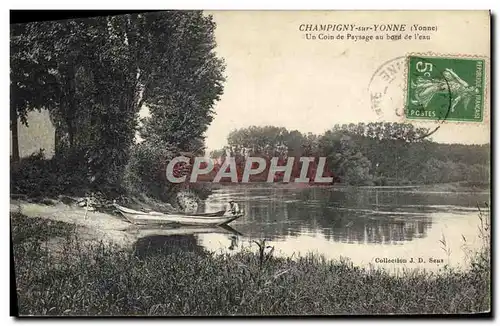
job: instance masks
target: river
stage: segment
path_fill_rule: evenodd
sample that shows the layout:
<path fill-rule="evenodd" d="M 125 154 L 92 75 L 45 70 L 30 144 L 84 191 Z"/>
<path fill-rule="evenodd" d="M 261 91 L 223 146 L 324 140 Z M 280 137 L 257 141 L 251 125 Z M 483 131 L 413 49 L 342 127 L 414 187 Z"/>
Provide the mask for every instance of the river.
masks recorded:
<path fill-rule="evenodd" d="M 483 207 L 490 197 L 489 192 L 456 192 L 422 191 L 417 188 L 379 188 L 305 187 L 301 188 L 283 187 L 259 187 L 227 186 L 215 191 L 206 201 L 203 210 L 208 212 L 220 210 L 231 199 L 237 201 L 245 212 L 245 216 L 231 223 L 233 233 L 220 229 L 189 232 L 183 235 L 143 239 L 142 244 L 157 246 L 167 243 L 189 250 L 204 249 L 217 252 L 230 253 L 249 247 L 256 248 L 251 240 L 267 239 L 267 245 L 274 246 L 274 255 L 294 257 L 303 256 L 310 252 L 318 253 L 330 259 L 348 258 L 355 265 L 365 267 L 375 266 L 394 271 L 418 268 L 437 270 L 447 264 L 458 267 L 464 266 L 469 252 L 480 248 L 481 242 L 478 230 L 481 222 L 478 216 L 477 203 Z"/>

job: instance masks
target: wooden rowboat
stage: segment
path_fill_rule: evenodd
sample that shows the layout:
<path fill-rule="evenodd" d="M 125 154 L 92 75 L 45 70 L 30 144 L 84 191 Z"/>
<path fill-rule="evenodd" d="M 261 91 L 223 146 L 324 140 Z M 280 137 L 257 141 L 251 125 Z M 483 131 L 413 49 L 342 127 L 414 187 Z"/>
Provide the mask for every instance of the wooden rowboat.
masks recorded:
<path fill-rule="evenodd" d="M 211 225 L 215 226 L 227 224 L 242 216 L 244 214 L 237 214 L 235 215 L 225 211 L 221 211 L 212 213 L 190 214 L 174 213 L 176 214 L 167 214 L 159 212 L 149 212 L 149 213 L 138 211 L 115 204 L 113 205 L 131 224 L 167 224 L 198 225 Z"/>

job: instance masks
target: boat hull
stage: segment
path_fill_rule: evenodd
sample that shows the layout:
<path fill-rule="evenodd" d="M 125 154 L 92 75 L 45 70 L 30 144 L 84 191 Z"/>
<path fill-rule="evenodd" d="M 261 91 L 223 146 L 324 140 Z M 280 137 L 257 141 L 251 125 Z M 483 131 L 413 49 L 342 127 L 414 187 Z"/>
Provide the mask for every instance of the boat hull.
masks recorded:
<path fill-rule="evenodd" d="M 207 213 L 198 215 L 178 214 L 165 214 L 157 212 L 146 213 L 134 210 L 121 206 L 115 204 L 115 206 L 122 215 L 131 223 L 139 225 L 160 224 L 177 224 L 195 226 L 210 225 L 215 226 L 227 224 L 241 217 L 242 214 L 235 215 L 231 214 L 228 214 L 224 211 L 213 213 Z"/>

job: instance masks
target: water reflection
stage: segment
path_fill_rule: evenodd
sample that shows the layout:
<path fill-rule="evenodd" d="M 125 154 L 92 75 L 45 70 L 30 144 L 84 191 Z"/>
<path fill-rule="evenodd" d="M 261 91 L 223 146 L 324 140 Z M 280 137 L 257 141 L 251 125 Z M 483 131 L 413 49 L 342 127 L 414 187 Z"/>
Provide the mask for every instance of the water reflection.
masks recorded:
<path fill-rule="evenodd" d="M 407 257 L 414 256 L 446 258 L 446 262 L 460 264 L 464 262 L 462 235 L 467 238 L 467 245 L 473 247 L 478 245 L 476 232 L 478 223 L 476 204 L 489 200 L 489 193 L 426 193 L 413 190 L 390 189 L 306 188 L 302 189 L 265 187 L 259 188 L 228 187 L 215 191 L 201 208 L 205 211 L 218 211 L 231 199 L 238 201 L 245 210 L 245 216 L 231 224 L 230 230 L 221 229 L 213 230 L 183 230 L 184 238 L 170 238 L 172 230 L 160 237 L 155 233 L 142 234 L 137 246 L 143 248 L 162 245 L 168 240 L 171 246 L 180 247 L 184 250 L 200 252 L 205 248 L 213 251 L 232 252 L 256 239 L 268 239 L 276 248 L 276 254 L 286 256 L 313 251 L 335 260 L 343 255 L 362 267 L 373 263 L 376 257 Z M 444 257 L 444 252 L 440 248 L 439 241 L 445 235 L 454 257 Z M 428 269 L 443 266 L 423 266 Z"/>
<path fill-rule="evenodd" d="M 182 251 L 183 252 L 190 252 L 202 255 L 207 254 L 204 248 L 198 244 L 197 239 L 194 235 L 171 235 L 167 236 L 163 235 L 153 235 L 141 238 L 134 244 L 135 255 L 141 258 L 149 257 L 161 254 L 169 254 Z"/>
<path fill-rule="evenodd" d="M 410 194 L 406 196 L 395 196 L 393 192 L 375 192 L 321 188 L 293 189 L 276 189 L 272 188 L 246 189 L 233 189 L 229 188 L 210 197 L 206 205 L 205 210 L 215 210 L 230 197 L 235 199 L 242 203 L 246 213 L 245 217 L 237 223 L 242 232 L 252 237 L 265 237 L 273 239 L 278 239 L 321 230 L 327 239 L 334 241 L 353 243 L 380 243 L 404 241 L 410 241 L 414 238 L 424 237 L 432 222 L 428 213 L 431 209 L 426 209 L 425 204 L 408 207 L 409 203 L 423 202 L 426 196 Z"/>
<path fill-rule="evenodd" d="M 204 247 L 198 243 L 197 235 L 210 234 L 217 234 L 231 237 L 231 246 L 227 249 L 232 250 L 237 246 L 239 238 L 242 234 L 229 226 L 209 227 L 185 226 L 163 226 L 154 228 L 146 227 L 135 227 L 127 230 L 130 234 L 134 235 L 137 239 L 133 245 L 137 257 L 143 258 L 148 256 L 152 256 L 160 254 L 169 254 L 181 251 L 184 252 L 190 252 L 202 255 L 207 253 Z"/>

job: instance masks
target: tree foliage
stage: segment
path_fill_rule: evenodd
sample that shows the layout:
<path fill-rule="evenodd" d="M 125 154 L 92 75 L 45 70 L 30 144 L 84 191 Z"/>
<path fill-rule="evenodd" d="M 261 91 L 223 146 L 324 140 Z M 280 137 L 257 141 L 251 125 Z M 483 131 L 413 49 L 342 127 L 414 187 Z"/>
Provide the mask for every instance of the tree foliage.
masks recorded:
<path fill-rule="evenodd" d="M 235 152 L 243 152 L 248 155 L 256 153 L 260 155 L 265 155 L 270 157 L 279 155 L 284 156 L 296 156 L 307 155 L 308 152 L 314 152 L 317 141 L 317 136 L 310 133 L 304 134 L 296 130 L 288 131 L 285 127 L 265 126 L 251 126 L 249 127 L 231 131 L 227 138 L 230 151 Z"/>
<path fill-rule="evenodd" d="M 428 128 L 418 128 L 410 123 L 366 123 L 336 125 L 321 135 L 305 134 L 295 131 L 289 131 L 284 128 L 271 126 L 261 127 L 253 126 L 232 131 L 228 137 L 228 146 L 221 150 L 213 151 L 211 156 L 215 158 L 225 157 L 226 152 L 239 159 L 247 155 L 282 156 L 303 156 L 326 157 L 329 170 L 335 174 L 341 183 L 357 185 L 367 184 L 390 185 L 457 182 L 464 181 L 475 183 L 489 183 L 489 147 L 484 145 L 442 144 L 433 142 L 426 137 L 429 133 Z"/>
<path fill-rule="evenodd" d="M 223 92 L 223 61 L 216 56 L 214 35 L 215 25 L 211 16 L 205 16 L 201 11 L 167 11 L 155 13 L 139 13 L 71 20 L 35 22 L 11 27 L 11 115 L 16 122 L 18 118 L 25 123 L 27 111 L 35 109 L 48 109 L 56 131 L 56 157 L 61 160 L 85 162 L 82 173 L 87 174 L 94 185 L 113 184 L 120 186 L 139 125 L 139 111 L 145 106 L 149 108 L 151 117 L 143 120 L 142 137 L 147 143 L 131 153 L 144 153 L 144 147 L 153 144 L 179 150 L 190 150 L 203 145 L 203 135 L 213 118 L 213 106 Z M 164 162 L 153 162 L 159 166 Z"/>
<path fill-rule="evenodd" d="M 156 27 L 152 30 L 170 30 L 169 37 L 163 42 L 154 42 L 148 46 L 153 47 L 152 52 L 161 54 L 154 58 L 148 58 L 147 63 L 150 69 L 148 79 L 144 81 L 145 89 L 143 95 L 150 112 L 150 117 L 143 119 L 144 126 L 141 136 L 146 139 L 150 138 L 154 141 L 169 143 L 184 151 L 194 151 L 203 146 L 204 134 L 214 115 L 213 106 L 223 93 L 224 72 L 224 62 L 217 57 L 214 50 L 216 45 L 214 34 L 215 24 L 210 16 L 203 16 L 201 12 L 171 12 L 168 21 L 152 14 L 148 23 Z M 155 39 L 159 36 L 151 35 Z"/>

